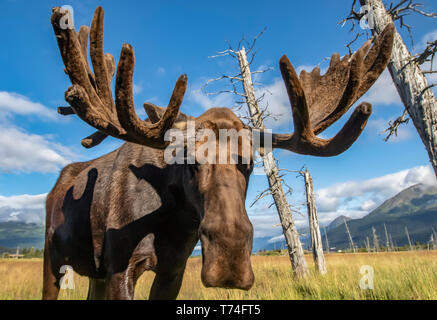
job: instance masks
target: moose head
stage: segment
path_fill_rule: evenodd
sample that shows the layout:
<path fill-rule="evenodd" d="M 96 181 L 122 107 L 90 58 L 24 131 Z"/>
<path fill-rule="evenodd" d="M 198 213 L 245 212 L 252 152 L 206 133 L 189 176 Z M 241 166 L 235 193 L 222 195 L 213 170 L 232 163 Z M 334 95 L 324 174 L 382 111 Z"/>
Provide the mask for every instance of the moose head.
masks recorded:
<path fill-rule="evenodd" d="M 217 147 L 214 159 L 225 152 L 226 163 L 212 161 L 175 164 L 175 179 L 181 187 L 179 197 L 183 198 L 199 222 L 197 228 L 202 247 L 202 281 L 206 286 L 248 289 L 252 286 L 254 279 L 250 261 L 253 232 L 245 207 L 246 192 L 253 166 L 253 151 L 246 158 L 242 153 L 244 143 L 255 148 L 250 134 L 238 136 L 238 147 L 234 150 L 221 148 L 219 130 L 228 130 L 257 132 L 271 139 L 271 146 L 301 154 L 324 157 L 338 155 L 347 150 L 361 134 L 371 113 L 371 104 L 364 102 L 360 104 L 340 131 L 331 139 L 322 139 L 317 136 L 342 117 L 359 98 L 371 87 L 388 64 L 393 42 L 394 25 L 388 25 L 382 34 L 372 41 L 368 41 L 355 53 L 341 58 L 337 53 L 332 56 L 328 70 L 322 76 L 318 67 L 309 73 L 302 71 L 299 78 L 285 54 L 279 64 L 291 105 L 294 124 L 294 134 L 265 134 L 261 129 L 248 127 L 228 108 L 213 108 L 196 118 L 178 112 L 187 86 L 187 76 L 182 74 L 177 81 L 167 107 L 162 109 L 147 102 L 144 106 L 149 118 L 143 121 L 136 115 L 133 95 L 133 73 L 135 60 L 133 47 L 127 43 L 122 46 L 115 79 L 115 100 L 110 86 L 115 73 L 115 63 L 112 55 L 103 51 L 103 29 L 104 13 L 100 6 L 95 12 L 90 31 L 85 25 L 76 33 L 74 29 L 60 27 L 59 20 L 67 14 L 59 8 L 53 8 L 52 22 L 65 68 L 72 84 L 64 96 L 70 106 L 58 109 L 61 114 L 75 114 L 98 131 L 82 141 L 82 146 L 89 148 L 95 146 L 108 136 L 164 152 L 170 145 L 165 133 L 174 128 L 185 130 L 191 122 L 196 133 L 209 128 L 215 134 Z M 92 72 L 87 58 L 88 36 L 90 40 L 90 54 L 93 70 Z M 201 147 L 205 140 L 195 140 L 196 147 Z M 231 158 L 239 160 L 232 163 Z"/>

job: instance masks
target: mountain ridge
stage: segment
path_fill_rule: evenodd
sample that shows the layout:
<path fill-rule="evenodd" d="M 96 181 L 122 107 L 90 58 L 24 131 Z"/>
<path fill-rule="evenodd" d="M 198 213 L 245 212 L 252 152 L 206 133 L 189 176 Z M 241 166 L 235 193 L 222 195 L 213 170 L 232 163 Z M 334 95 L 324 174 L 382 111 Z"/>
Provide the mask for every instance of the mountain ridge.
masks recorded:
<path fill-rule="evenodd" d="M 406 234 L 405 227 L 407 227 L 412 242 L 428 243 L 433 230 L 437 230 L 437 186 L 429 186 L 421 184 L 417 184 L 405 189 L 385 201 L 367 215 L 358 219 L 350 219 L 347 223 L 355 245 L 359 247 L 364 247 L 368 237 L 371 244 L 373 238 L 372 227 L 374 227 L 379 238 L 379 245 L 385 245 L 391 238 L 394 245 L 399 246 L 408 245 L 408 240 Z M 350 247 L 349 241 L 344 223 L 326 232 L 331 247 L 338 249 L 345 249 Z M 385 234 L 385 227 L 387 230 L 388 240 Z"/>

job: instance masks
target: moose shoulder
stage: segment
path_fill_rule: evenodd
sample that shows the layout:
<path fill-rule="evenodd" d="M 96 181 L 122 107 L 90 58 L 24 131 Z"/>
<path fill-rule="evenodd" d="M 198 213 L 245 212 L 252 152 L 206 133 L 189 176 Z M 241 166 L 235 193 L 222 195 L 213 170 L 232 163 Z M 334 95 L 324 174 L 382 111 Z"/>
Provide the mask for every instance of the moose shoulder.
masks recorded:
<path fill-rule="evenodd" d="M 246 192 L 253 166 L 252 151 L 248 158 L 242 155 L 243 143 L 255 148 L 250 136 L 241 136 L 234 151 L 221 149 L 219 135 L 214 135 L 218 146 L 214 159 L 225 153 L 225 162 L 189 162 L 169 164 L 164 154 L 168 144 L 164 136 L 171 128 L 185 128 L 190 122 L 196 133 L 207 130 L 214 133 L 224 130 L 239 132 L 243 130 L 257 131 L 244 125 L 229 108 L 213 108 L 196 118 L 179 113 L 188 79 L 184 74 L 177 81 L 167 109 L 148 104 L 143 105 L 150 119 L 142 121 L 135 112 L 132 88 L 134 53 L 130 45 L 124 43 L 116 72 L 114 58 L 103 51 L 103 8 L 96 9 L 90 30 L 82 26 L 77 34 L 73 28 L 62 28 L 60 21 L 69 11 L 54 7 L 51 20 L 66 70 L 72 85 L 64 95 L 70 106 L 59 109 L 61 114 L 75 114 L 98 131 L 81 141 L 85 147 L 92 147 L 103 141 L 108 135 L 126 141 L 120 148 L 95 160 L 72 164 L 64 168 L 55 186 L 47 197 L 43 299 L 56 299 L 59 292 L 62 265 L 70 265 L 77 273 L 90 277 L 88 299 L 133 299 L 137 278 L 148 269 L 156 273 L 150 294 L 151 299 L 173 299 L 177 297 L 181 285 L 186 262 L 198 240 L 202 245 L 202 265 L 201 278 L 204 286 L 245 289 L 250 289 L 254 281 L 250 258 L 252 248 L 253 230 L 245 208 Z M 387 65 L 393 40 L 393 25 L 389 26 L 372 44 L 368 42 L 353 55 L 340 59 L 338 55 L 332 56 L 330 68 L 323 76 L 317 68 L 310 73 L 303 73 L 298 78 L 291 64 L 285 56 L 280 59 L 280 67 L 292 108 L 295 132 L 291 134 L 272 134 L 272 147 L 318 156 L 332 156 L 342 153 L 352 145 L 364 128 L 371 111 L 370 104 L 364 103 L 358 106 L 341 131 L 333 139 L 323 140 L 316 136 L 340 118 L 373 84 Z M 87 63 L 88 37 L 90 38 L 90 53 L 93 71 Z M 110 83 L 116 74 L 114 101 Z M 202 146 L 204 142 L 195 140 L 196 147 Z"/>

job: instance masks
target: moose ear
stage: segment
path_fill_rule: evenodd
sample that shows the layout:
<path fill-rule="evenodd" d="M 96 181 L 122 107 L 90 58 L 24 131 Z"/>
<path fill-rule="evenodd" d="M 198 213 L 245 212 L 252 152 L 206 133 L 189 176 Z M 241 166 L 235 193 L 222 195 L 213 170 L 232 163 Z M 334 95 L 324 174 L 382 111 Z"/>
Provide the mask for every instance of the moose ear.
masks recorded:
<path fill-rule="evenodd" d="M 151 122 L 154 123 L 158 122 L 161 119 L 165 112 L 167 108 L 157 106 L 151 103 L 144 103 L 144 108 L 147 115 Z M 180 112 L 179 112 L 175 122 L 185 122 L 190 120 L 194 120 L 195 118 L 184 114 Z"/>

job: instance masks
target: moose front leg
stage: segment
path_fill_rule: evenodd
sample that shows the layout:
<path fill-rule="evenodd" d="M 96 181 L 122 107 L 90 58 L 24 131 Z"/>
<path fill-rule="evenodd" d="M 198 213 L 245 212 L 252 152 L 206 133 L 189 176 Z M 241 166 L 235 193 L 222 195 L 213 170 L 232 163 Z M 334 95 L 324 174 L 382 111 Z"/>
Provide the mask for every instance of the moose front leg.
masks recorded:
<path fill-rule="evenodd" d="M 163 237 L 157 236 L 155 243 L 158 260 L 157 267 L 155 271 L 156 275 L 150 292 L 149 299 L 152 300 L 172 300 L 176 299 L 180 290 L 188 258 L 189 258 L 198 240 L 197 232 L 187 234 L 183 237 L 175 239 L 173 242 L 161 241 Z"/>
<path fill-rule="evenodd" d="M 179 269 L 161 273 L 157 272 L 151 289 L 149 299 L 152 300 L 172 300 L 176 299 L 180 290 L 182 284 L 183 276 L 185 269 L 185 264 L 184 267 Z"/>

